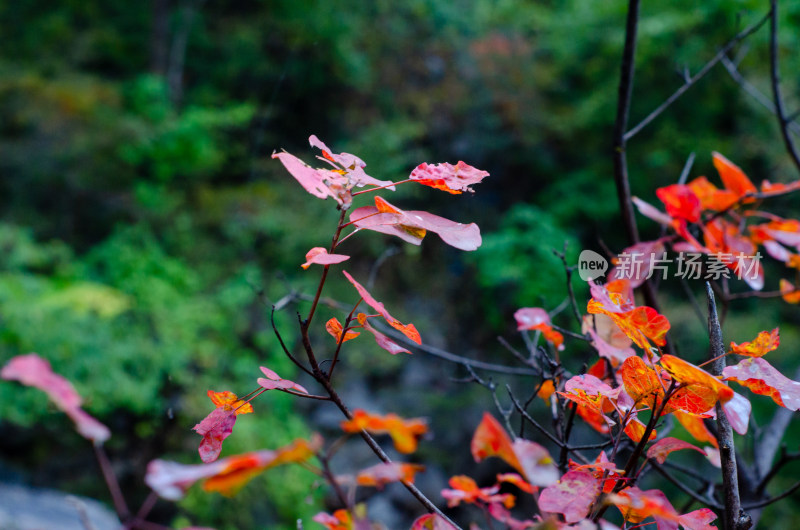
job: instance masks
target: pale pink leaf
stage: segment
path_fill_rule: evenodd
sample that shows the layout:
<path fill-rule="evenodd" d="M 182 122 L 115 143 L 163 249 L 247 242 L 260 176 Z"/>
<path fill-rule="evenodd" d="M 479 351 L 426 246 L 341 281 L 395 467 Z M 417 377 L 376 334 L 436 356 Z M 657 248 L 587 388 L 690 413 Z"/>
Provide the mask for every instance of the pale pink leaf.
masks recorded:
<path fill-rule="evenodd" d="M 671 437 L 666 437 L 654 443 L 647 451 L 647 457 L 655 460 L 660 464 L 664 464 L 668 455 L 673 452 L 678 450 L 691 449 L 703 453 L 703 450 L 685 441 Z"/>
<path fill-rule="evenodd" d="M 724 368 L 722 375 L 727 380 L 733 380 L 747 387 L 756 394 L 770 396 L 779 405 L 793 411 L 800 409 L 800 382 L 790 380 L 762 358 L 748 358 L 735 365 Z"/>
<path fill-rule="evenodd" d="M 521 308 L 514 313 L 514 317 L 517 323 L 517 330 L 523 330 L 530 329 L 540 324 L 545 324 L 550 325 L 551 321 L 547 312 L 541 308 Z"/>
<path fill-rule="evenodd" d="M 455 166 L 449 163 L 433 164 L 422 163 L 413 170 L 409 178 L 422 184 L 451 193 L 474 192 L 471 186 L 480 183 L 485 177 L 490 176 L 488 172 L 476 169 L 460 160 Z"/>
<path fill-rule="evenodd" d="M 353 186 L 362 187 L 366 185 L 372 185 L 394 191 L 395 187 L 391 181 L 382 181 L 374 178 L 366 174 L 363 168 L 366 167 L 366 163 L 358 157 L 349 153 L 334 153 L 320 140 L 314 135 L 309 136 L 309 142 L 311 146 L 319 148 L 323 153 L 323 157 L 318 157 L 335 168 L 343 170 Z"/>
<path fill-rule="evenodd" d="M 259 367 L 266 377 L 267 378 L 258 378 L 257 383 L 264 388 L 270 390 L 272 389 L 287 390 L 291 389 L 305 394 L 309 393 L 304 387 L 292 381 L 282 378 L 272 370 L 263 366 Z"/>
<path fill-rule="evenodd" d="M 717 530 L 717 528 L 709 523 L 717 519 L 717 515 L 709 508 L 702 508 L 677 517 L 678 521 L 681 526 L 687 530 Z"/>
<path fill-rule="evenodd" d="M 340 263 L 348 260 L 351 256 L 336 254 L 329 254 L 326 248 L 320 247 L 313 247 L 306 255 L 306 262 L 300 266 L 304 269 L 308 269 L 312 264 L 329 265 Z"/>
<path fill-rule="evenodd" d="M 545 487 L 555 484 L 559 478 L 559 473 L 554 461 L 550 455 L 546 448 L 534 442 L 520 438 L 512 443 L 512 448 L 521 466 L 525 476 L 529 483 L 535 486 L 541 486 Z"/>
<path fill-rule="evenodd" d="M 421 344 L 421 337 L 413 324 L 403 324 L 387 312 L 383 303 L 379 302 L 359 283 L 345 270 L 343 273 L 350 283 L 354 286 L 361 297 L 366 303 L 383 317 L 391 326 L 400 331 L 410 339 L 418 344 Z"/>
<path fill-rule="evenodd" d="M 601 482 L 591 473 L 584 471 L 568 471 L 557 483 L 542 490 L 538 501 L 540 510 L 547 512 L 563 514 L 567 523 L 575 523 L 585 518 L 589 514 L 589 509 L 601 491 Z"/>
<path fill-rule="evenodd" d="M 733 398 L 728 401 L 721 404 L 724 411 L 733 429 L 738 433 L 742 435 L 746 434 L 748 426 L 750 413 L 752 408 L 750 401 L 743 396 L 734 392 Z"/>
<path fill-rule="evenodd" d="M 633 197 L 631 200 L 641 214 L 663 225 L 669 226 L 671 224 L 672 218 L 664 212 L 662 212 L 650 204 L 642 200 L 637 197 Z"/>

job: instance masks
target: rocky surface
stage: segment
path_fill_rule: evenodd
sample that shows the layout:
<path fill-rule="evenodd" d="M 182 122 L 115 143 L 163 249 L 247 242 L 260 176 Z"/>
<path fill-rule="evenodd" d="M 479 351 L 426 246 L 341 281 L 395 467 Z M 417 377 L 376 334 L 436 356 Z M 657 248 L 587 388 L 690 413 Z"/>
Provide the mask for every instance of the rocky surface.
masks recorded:
<path fill-rule="evenodd" d="M 75 496 L 52 490 L 31 488 L 16 484 L 0 483 L 0 530 L 118 530 L 121 526 L 115 514 L 102 504 L 94 500 Z"/>

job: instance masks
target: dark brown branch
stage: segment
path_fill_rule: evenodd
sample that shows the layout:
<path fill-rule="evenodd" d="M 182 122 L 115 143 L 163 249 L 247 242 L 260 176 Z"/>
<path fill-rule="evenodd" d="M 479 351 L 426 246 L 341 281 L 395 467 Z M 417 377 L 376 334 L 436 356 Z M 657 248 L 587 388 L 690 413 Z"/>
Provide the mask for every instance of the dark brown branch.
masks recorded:
<path fill-rule="evenodd" d="M 770 61 L 771 83 L 776 114 L 778 118 L 781 132 L 786 149 L 798 170 L 800 172 L 800 156 L 797 151 L 795 144 L 789 133 L 788 124 L 792 121 L 787 118 L 787 114 L 782 97 L 780 86 L 780 76 L 778 50 L 778 0 L 771 0 L 770 25 Z"/>
<path fill-rule="evenodd" d="M 696 501 L 706 506 L 719 510 L 723 509 L 723 507 L 714 501 L 699 494 L 690 488 L 684 483 L 677 479 L 654 460 L 650 460 L 651 467 L 677 487 Z"/>
<path fill-rule="evenodd" d="M 675 101 L 704 76 L 718 63 L 723 60 L 731 49 L 742 40 L 759 29 L 769 18 L 769 14 L 762 18 L 762 19 L 746 28 L 733 37 L 725 46 L 693 76 L 685 80 L 684 84 L 680 87 L 668 98 L 639 123 L 624 135 L 625 142 L 630 139 L 661 114 Z"/>
<path fill-rule="evenodd" d="M 752 524 L 751 517 L 742 510 L 739 489 L 736 457 L 732 429 L 720 402 L 716 406 L 717 437 L 720 453 L 724 492 L 724 504 L 723 519 L 724 527 L 729 530 L 747 530 Z M 710 283 L 706 282 L 706 289 L 708 300 L 708 326 L 710 341 L 709 357 L 715 360 L 708 365 L 710 373 L 719 377 L 725 365 L 725 348 L 713 293 Z"/>
<path fill-rule="evenodd" d="M 789 496 L 797 490 L 800 489 L 800 482 L 796 482 L 792 486 L 782 493 L 778 495 L 768 499 L 743 506 L 743 508 L 750 510 L 755 509 L 761 508 L 769 505 Z"/>
<path fill-rule="evenodd" d="M 126 522 L 130 516 L 130 512 L 110 461 L 101 443 L 93 443 L 93 446 L 97 460 L 108 489 L 111 495 L 115 511 L 121 522 Z"/>

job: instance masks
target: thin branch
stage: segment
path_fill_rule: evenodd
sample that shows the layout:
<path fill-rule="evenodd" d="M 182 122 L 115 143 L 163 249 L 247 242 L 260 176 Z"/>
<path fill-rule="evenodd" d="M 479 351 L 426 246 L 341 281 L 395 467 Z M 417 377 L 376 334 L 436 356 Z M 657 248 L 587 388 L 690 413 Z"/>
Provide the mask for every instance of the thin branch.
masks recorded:
<path fill-rule="evenodd" d="M 778 0 L 771 0 L 770 27 L 770 63 L 771 81 L 774 104 L 780 127 L 781 132 L 786 149 L 798 170 L 800 171 L 800 158 L 793 140 L 789 134 L 788 125 L 790 121 L 787 117 L 787 114 L 782 97 L 780 86 L 780 76 L 778 50 Z"/>
<path fill-rule="evenodd" d="M 103 447 L 100 443 L 94 443 L 93 446 L 98 463 L 107 486 L 112 498 L 113 504 L 120 521 L 126 521 L 130 516 L 130 512 L 112 466 L 106 453 Z"/>
<path fill-rule="evenodd" d="M 737 467 L 732 429 L 720 402 L 716 406 L 717 437 L 720 453 L 723 479 L 725 508 L 723 515 L 724 527 L 729 530 L 747 530 L 752 524 L 752 518 L 742 509 L 739 490 Z M 710 365 L 709 370 L 712 375 L 720 376 L 725 366 L 725 347 L 711 284 L 706 281 L 706 291 L 708 299 L 708 327 L 710 339 L 710 349 L 709 356 L 717 359 Z"/>
<path fill-rule="evenodd" d="M 271 324 L 274 332 L 286 356 L 298 367 L 309 375 L 313 376 L 314 374 L 307 368 L 295 357 L 290 352 L 286 346 L 284 342 L 280 333 L 277 328 L 274 317 L 275 311 L 275 307 L 273 305 L 271 315 Z"/>
<path fill-rule="evenodd" d="M 651 459 L 650 462 L 651 467 L 654 469 L 677 487 L 696 501 L 706 506 L 719 510 L 723 509 L 723 507 L 714 501 L 699 494 L 690 488 L 684 483 L 677 479 L 655 461 Z"/>
<path fill-rule="evenodd" d="M 769 505 L 789 496 L 790 495 L 800 488 L 800 482 L 797 482 L 788 489 L 782 493 L 774 497 L 750 504 L 744 506 L 742 507 L 749 510 L 761 508 Z"/>
<path fill-rule="evenodd" d="M 723 60 L 731 49 L 742 40 L 759 29 L 769 18 L 768 14 L 760 20 L 744 29 L 735 36 L 708 62 L 693 76 L 686 80 L 684 84 L 675 91 L 672 95 L 629 131 L 625 133 L 623 138 L 626 141 L 633 137 L 662 113 L 692 86 L 703 77 L 719 62 Z"/>

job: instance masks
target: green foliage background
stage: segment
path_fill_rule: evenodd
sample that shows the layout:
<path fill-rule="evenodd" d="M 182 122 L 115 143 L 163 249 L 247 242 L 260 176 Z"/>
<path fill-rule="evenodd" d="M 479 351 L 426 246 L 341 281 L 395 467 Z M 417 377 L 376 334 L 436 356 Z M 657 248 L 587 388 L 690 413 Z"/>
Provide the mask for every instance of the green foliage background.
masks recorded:
<path fill-rule="evenodd" d="M 314 132 L 336 150 L 358 153 L 375 177 L 401 179 L 420 161 L 464 161 L 493 173 L 474 196 L 445 197 L 412 188 L 398 192 L 396 203 L 480 224 L 485 245 L 465 257 L 427 239 L 422 248 L 404 248 L 380 269 L 377 297 L 417 322 L 421 332 L 449 349 L 497 360 L 503 354 L 492 337 L 513 332 L 510 315 L 520 306 L 556 307 L 564 298 L 563 267 L 551 250 L 565 250 L 573 263 L 580 248 L 624 248 L 609 156 L 626 1 L 523 2 L 518 0 L 390 1 L 265 0 L 213 1 L 31 0 L 0 4 L 0 322 L 0 361 L 31 350 L 41 353 L 85 395 L 88 409 L 113 428 L 110 451 L 120 461 L 124 483 L 136 499 L 147 494 L 141 483 L 145 462 L 159 455 L 194 463 L 197 438 L 189 429 L 209 410 L 206 389 L 251 391 L 261 364 L 291 377 L 293 367 L 280 355 L 269 325 L 268 306 L 291 290 L 310 291 L 315 276 L 298 268 L 307 249 L 328 242 L 335 215 L 332 204 L 313 200 L 269 156 L 280 147 L 311 161 L 305 138 Z M 689 153 L 698 154 L 692 174 L 711 174 L 710 151 L 726 153 L 756 180 L 786 181 L 795 176 L 778 138 L 775 121 L 718 67 L 631 142 L 629 156 L 633 193 L 653 202 L 655 187 L 675 182 Z M 683 68 L 694 72 L 743 26 L 763 15 L 764 3 L 747 0 L 658 1 L 643 6 L 632 115 L 634 124 L 680 86 Z M 37 393 L 4 383 L 0 388 L 0 429 L 5 465 L 29 482 L 100 496 L 106 495 L 86 469 L 92 453 Z M 321 508 L 321 496 L 304 470 L 274 470 L 231 500 L 194 492 L 176 508 L 158 507 L 163 522 L 206 524 L 222 528 L 285 527 Z M 257 415 L 241 418 L 225 453 L 280 445 L 315 428 L 285 395 L 267 395 L 256 402 Z M 433 428 L 453 447 L 463 447 L 463 428 L 435 415 L 456 406 L 436 387 L 396 409 L 400 414 L 434 414 Z M 783 7 L 782 33 L 785 89 L 792 109 L 798 80 L 798 4 Z M 741 70 L 766 93 L 766 33 L 761 31 L 739 48 Z M 365 344 L 348 361 L 373 385 L 401 366 L 397 358 L 382 363 Z M 364 274 L 392 241 L 373 234 L 352 240 L 353 268 Z M 775 322 L 799 323 L 797 315 L 781 305 L 763 304 L 736 329 L 760 330 Z M 702 341 L 702 330 L 687 323 L 682 345 Z M 335 278 L 331 296 L 353 297 L 348 287 Z M 677 315 L 690 312 L 680 293 L 670 302 Z M 293 323 L 291 308 L 277 319 L 289 331 Z M 655 236 L 658 228 L 643 220 L 644 236 Z M 163 39 L 153 30 L 160 19 L 166 25 Z M 783 344 L 797 344 L 797 336 L 788 331 Z M 475 400 L 457 390 L 461 404 Z M 185 55 L 176 43 L 186 34 Z M 169 75 L 183 73 L 177 86 Z"/>

